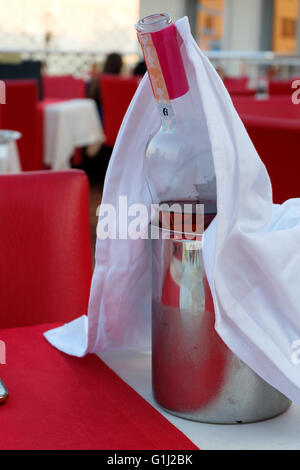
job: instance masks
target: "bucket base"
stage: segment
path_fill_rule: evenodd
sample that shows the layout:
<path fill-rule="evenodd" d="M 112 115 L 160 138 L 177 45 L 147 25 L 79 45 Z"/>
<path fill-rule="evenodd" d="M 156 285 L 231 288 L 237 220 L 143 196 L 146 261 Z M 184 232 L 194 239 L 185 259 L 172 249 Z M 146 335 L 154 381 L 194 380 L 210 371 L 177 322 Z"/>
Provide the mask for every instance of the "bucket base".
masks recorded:
<path fill-rule="evenodd" d="M 230 415 L 217 416 L 211 413 L 207 413 L 199 411 L 191 412 L 179 412 L 172 410 L 168 409 L 163 406 L 155 399 L 155 401 L 161 409 L 170 414 L 184 419 L 201 423 L 208 424 L 232 425 L 237 424 L 247 424 L 264 421 L 277 417 L 286 412 L 290 407 L 292 403 L 288 398 L 284 397 L 281 408 L 274 412 L 269 414 L 261 415 L 254 416 L 250 418 L 245 417 L 245 415 L 240 415 L 228 416 Z"/>

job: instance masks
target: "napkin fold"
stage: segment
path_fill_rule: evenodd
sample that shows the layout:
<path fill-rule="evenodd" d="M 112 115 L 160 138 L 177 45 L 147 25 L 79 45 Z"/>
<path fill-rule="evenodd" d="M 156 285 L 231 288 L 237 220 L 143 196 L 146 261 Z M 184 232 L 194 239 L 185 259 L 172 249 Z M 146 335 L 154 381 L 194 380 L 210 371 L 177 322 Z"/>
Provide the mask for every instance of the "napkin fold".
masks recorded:
<path fill-rule="evenodd" d="M 182 18 L 175 24 L 182 39 L 181 51 L 195 105 L 205 127 L 214 161 L 217 182 L 218 214 L 204 234 L 204 263 L 215 307 L 215 328 L 228 347 L 260 376 L 294 401 L 300 403 L 300 199 L 292 199 L 279 206 L 272 203 L 272 190 L 268 174 L 247 133 L 218 74 L 192 38 L 187 18 Z M 88 314 L 62 327 L 46 332 L 45 336 L 52 345 L 69 354 L 82 356 L 88 352 L 99 352 L 109 348 L 114 349 L 131 348 L 150 351 L 151 309 L 151 241 L 142 239 L 134 240 L 98 240 L 96 247 L 96 265 L 92 281 Z M 118 195 L 128 195 L 128 204 L 143 203 L 150 207 L 151 201 L 143 173 L 143 157 L 147 140 L 160 126 L 160 120 L 147 73 L 141 83 L 129 107 L 120 130 L 110 162 L 105 182 L 102 204 L 111 203 L 118 209 Z"/>

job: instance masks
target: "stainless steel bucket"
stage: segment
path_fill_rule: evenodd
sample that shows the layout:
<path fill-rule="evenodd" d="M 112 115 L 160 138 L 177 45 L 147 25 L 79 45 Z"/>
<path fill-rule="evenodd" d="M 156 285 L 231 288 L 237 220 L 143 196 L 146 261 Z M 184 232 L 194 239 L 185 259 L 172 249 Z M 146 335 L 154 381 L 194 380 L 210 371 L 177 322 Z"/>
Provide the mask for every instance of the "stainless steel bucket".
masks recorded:
<path fill-rule="evenodd" d="M 267 383 L 232 353 L 214 330 L 214 309 L 210 291 L 204 270 L 201 241 L 165 239 L 160 238 L 152 240 L 152 282 L 152 377 L 154 398 L 161 406 L 172 414 L 196 421 L 214 423 L 242 423 L 259 421 L 273 417 L 287 410 L 291 403 L 289 399 Z"/>

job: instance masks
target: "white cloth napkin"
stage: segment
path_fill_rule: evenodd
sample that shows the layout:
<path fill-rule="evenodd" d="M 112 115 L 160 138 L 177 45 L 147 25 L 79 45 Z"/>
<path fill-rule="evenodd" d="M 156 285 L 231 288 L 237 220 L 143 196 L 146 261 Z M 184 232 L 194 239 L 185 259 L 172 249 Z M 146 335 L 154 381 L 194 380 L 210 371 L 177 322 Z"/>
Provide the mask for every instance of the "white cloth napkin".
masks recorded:
<path fill-rule="evenodd" d="M 300 405 L 300 199 L 292 199 L 281 205 L 272 205 L 272 190 L 268 175 L 240 119 L 222 82 L 210 62 L 199 49 L 191 35 L 187 18 L 183 18 L 175 24 L 183 40 L 181 50 L 193 97 L 209 136 L 216 172 L 218 200 L 218 215 L 205 233 L 204 244 L 204 256 L 205 266 L 214 302 L 216 319 L 215 328 L 230 349 L 264 379 Z M 150 289 L 149 240 L 97 240 L 96 265 L 92 283 L 88 319 L 84 316 L 64 326 L 45 333 L 46 337 L 54 346 L 68 353 L 81 356 L 88 352 L 98 352 L 108 348 L 127 348 L 150 349 L 150 326 L 151 308 Z M 128 204 L 136 202 L 151 203 L 143 173 L 143 154 L 148 137 L 159 127 L 159 117 L 147 75 L 145 76 L 138 89 L 123 121 L 110 163 L 104 189 L 103 202 L 117 205 L 119 195 L 128 195 Z"/>

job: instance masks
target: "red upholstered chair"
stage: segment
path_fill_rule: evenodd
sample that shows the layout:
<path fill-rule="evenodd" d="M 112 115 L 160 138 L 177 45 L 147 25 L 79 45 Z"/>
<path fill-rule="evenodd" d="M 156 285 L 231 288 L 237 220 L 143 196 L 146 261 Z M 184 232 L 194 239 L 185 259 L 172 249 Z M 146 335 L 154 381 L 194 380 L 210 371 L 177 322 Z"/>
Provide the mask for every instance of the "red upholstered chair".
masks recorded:
<path fill-rule="evenodd" d="M 18 141 L 18 145 L 22 169 L 24 171 L 41 170 L 42 166 L 41 156 L 37 150 L 37 119 L 36 111 L 38 96 L 38 89 L 37 82 L 33 80 L 5 80 L 6 86 L 6 105 L 1 105 L 2 111 L 2 129 L 16 130 L 22 133 L 22 138 Z"/>
<path fill-rule="evenodd" d="M 85 81 L 81 79 L 76 78 L 71 75 L 64 75 L 60 76 L 43 76 L 42 82 L 43 90 L 43 99 L 53 98 L 65 99 L 86 98 L 86 88 Z"/>
<path fill-rule="evenodd" d="M 267 100 L 256 100 L 248 98 L 237 98 L 233 100 L 235 106 L 240 115 L 251 138 L 261 158 L 265 164 L 271 180 L 273 189 L 273 200 L 277 203 L 281 203 L 290 198 L 295 197 L 300 197 L 299 166 L 300 130 L 300 107 L 292 104 L 290 97 L 273 97 Z"/>
<path fill-rule="evenodd" d="M 235 107 L 240 115 L 251 116 L 269 117 L 283 119 L 300 119 L 300 105 L 295 105 L 293 104 L 290 96 L 272 96 L 266 99 L 259 99 L 247 97 L 233 97 L 232 99 Z"/>
<path fill-rule="evenodd" d="M 243 76 L 241 77 L 224 77 L 223 81 L 225 86 L 230 94 L 230 95 L 235 96 L 241 95 L 242 96 L 254 96 L 255 92 L 255 90 L 251 89 L 248 88 L 248 84 L 249 80 L 247 76 Z"/>
<path fill-rule="evenodd" d="M 274 202 L 281 203 L 290 198 L 300 197 L 299 164 L 300 132 L 300 125 L 297 121 L 263 117 L 242 117 L 246 128 L 256 148 L 268 171 L 271 181 L 273 189 L 273 198 Z"/>
<path fill-rule="evenodd" d="M 105 144 L 108 146 L 113 147 L 124 116 L 138 85 L 140 79 L 137 77 L 132 77 L 126 78 L 114 75 L 102 74 L 100 78 L 101 102 L 102 102 L 103 120 L 104 131 L 106 138 Z"/>
<path fill-rule="evenodd" d="M 0 175 L 0 254 L 1 266 L 0 289 L 0 328 L 23 326 L 59 321 L 65 322 L 87 313 L 87 309 L 91 276 L 91 259 L 89 221 L 89 186 L 85 173 L 77 170 L 58 172 L 37 172 L 12 175 Z"/>
<path fill-rule="evenodd" d="M 268 90 L 270 95 L 292 95 L 293 91 L 295 91 L 292 87 L 292 82 L 298 78 L 293 78 L 295 79 L 287 80 L 270 80 L 269 82 L 269 86 Z"/>

